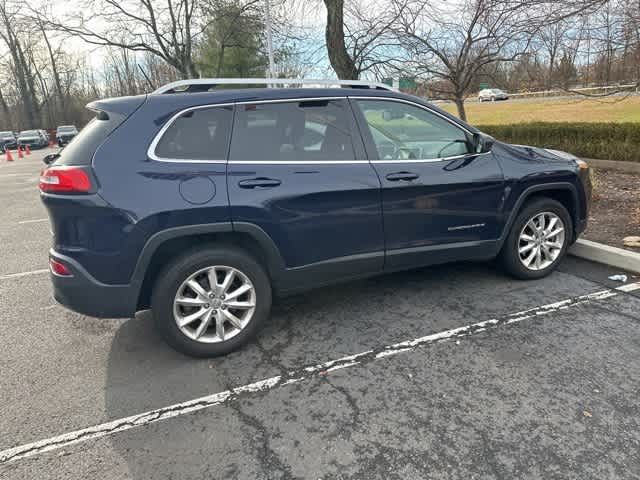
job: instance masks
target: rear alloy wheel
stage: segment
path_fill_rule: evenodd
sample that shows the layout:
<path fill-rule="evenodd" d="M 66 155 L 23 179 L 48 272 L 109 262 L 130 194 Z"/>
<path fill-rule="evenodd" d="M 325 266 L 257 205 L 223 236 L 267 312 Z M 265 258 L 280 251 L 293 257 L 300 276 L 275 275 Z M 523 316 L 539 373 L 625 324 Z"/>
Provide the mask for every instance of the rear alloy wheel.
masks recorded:
<path fill-rule="evenodd" d="M 223 342 L 232 338 L 241 332 L 250 322 L 255 311 L 256 301 L 255 288 L 247 276 L 235 268 L 227 266 L 212 266 L 200 270 L 188 277 L 179 288 L 174 299 L 173 309 L 174 319 L 181 332 L 193 340 L 206 343 Z"/>
<path fill-rule="evenodd" d="M 247 343 L 269 315 L 272 294 L 269 279 L 261 265 L 244 252 L 233 247 L 215 247 L 211 246 L 191 251 L 175 259 L 160 273 L 152 295 L 152 309 L 157 328 L 168 343 L 177 350 L 188 355 L 199 357 L 211 357 L 226 354 Z"/>
<path fill-rule="evenodd" d="M 518 215 L 504 244 L 499 256 L 501 262 L 507 271 L 514 276 L 521 279 L 532 279 L 541 278 L 551 273 L 564 256 L 568 247 L 569 242 L 573 237 L 573 232 L 571 218 L 565 207 L 555 200 L 548 198 L 539 198 L 526 205 Z"/>

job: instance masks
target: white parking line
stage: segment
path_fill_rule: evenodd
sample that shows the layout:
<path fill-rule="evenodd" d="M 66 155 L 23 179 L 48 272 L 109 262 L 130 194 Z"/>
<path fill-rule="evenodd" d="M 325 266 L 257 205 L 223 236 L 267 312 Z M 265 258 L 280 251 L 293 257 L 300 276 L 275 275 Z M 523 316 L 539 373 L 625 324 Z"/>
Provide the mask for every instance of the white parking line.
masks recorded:
<path fill-rule="evenodd" d="M 46 218 L 42 218 L 40 219 L 27 220 L 16 222 L 19 224 L 26 224 L 35 223 L 46 222 L 50 219 Z"/>
<path fill-rule="evenodd" d="M 564 300 L 465 326 L 440 332 L 325 362 L 292 370 L 285 375 L 278 375 L 245 385 L 199 398 L 126 417 L 11 448 L 0 452 L 0 464 L 6 463 L 58 449 L 71 445 L 99 438 L 193 412 L 230 402 L 246 394 L 270 390 L 307 380 L 317 375 L 325 375 L 336 370 L 349 368 L 413 350 L 419 347 L 456 338 L 460 338 L 499 327 L 516 323 L 592 301 L 606 299 L 618 295 L 620 291 L 629 292 L 640 288 L 640 282 L 613 289 L 604 290 Z"/>
<path fill-rule="evenodd" d="M 3 280 L 22 277 L 27 276 L 40 274 L 49 272 L 49 269 L 38 269 L 40 270 L 35 270 L 31 271 L 15 273 L 11 274 L 1 275 L 0 277 L 0 281 Z"/>
<path fill-rule="evenodd" d="M 33 176 L 37 179 L 37 175 L 32 172 L 26 172 L 24 173 L 14 173 L 4 174 L 0 174 L 0 178 L 4 178 L 20 176 Z"/>

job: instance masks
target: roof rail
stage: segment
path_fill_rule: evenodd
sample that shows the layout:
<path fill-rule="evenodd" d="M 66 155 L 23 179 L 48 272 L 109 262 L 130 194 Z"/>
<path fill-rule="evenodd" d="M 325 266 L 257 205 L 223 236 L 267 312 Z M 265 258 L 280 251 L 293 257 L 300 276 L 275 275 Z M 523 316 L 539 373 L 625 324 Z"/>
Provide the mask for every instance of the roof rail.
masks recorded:
<path fill-rule="evenodd" d="M 161 87 L 152 92 L 152 94 L 205 92 L 217 86 L 224 85 L 265 85 L 269 87 L 290 86 L 325 87 L 360 88 L 378 89 L 395 91 L 396 89 L 383 83 L 358 80 L 305 79 L 260 78 L 200 78 L 175 81 Z"/>

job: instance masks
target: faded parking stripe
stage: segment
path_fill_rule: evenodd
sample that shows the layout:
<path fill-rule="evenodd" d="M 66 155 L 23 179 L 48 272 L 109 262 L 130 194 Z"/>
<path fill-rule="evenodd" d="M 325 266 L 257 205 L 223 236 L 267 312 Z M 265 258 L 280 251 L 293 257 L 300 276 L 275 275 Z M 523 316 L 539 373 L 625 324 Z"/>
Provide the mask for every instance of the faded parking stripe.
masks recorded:
<path fill-rule="evenodd" d="M 3 280 L 22 277 L 27 276 L 41 274 L 49 272 L 49 269 L 39 269 L 37 270 L 29 271 L 10 274 L 2 275 L 0 275 L 0 281 Z"/>
<path fill-rule="evenodd" d="M 108 436 L 113 434 L 233 401 L 240 397 L 270 390 L 306 380 L 318 375 L 325 375 L 333 371 L 364 364 L 434 343 L 465 337 L 484 331 L 534 318 L 593 301 L 611 298 L 623 292 L 628 292 L 640 289 L 640 281 L 613 289 L 609 289 L 575 297 L 462 327 L 440 332 L 325 362 L 298 368 L 290 371 L 285 375 L 278 375 L 245 385 L 199 398 L 126 417 L 11 448 L 0 452 L 0 464 L 14 461 L 90 440 Z"/>

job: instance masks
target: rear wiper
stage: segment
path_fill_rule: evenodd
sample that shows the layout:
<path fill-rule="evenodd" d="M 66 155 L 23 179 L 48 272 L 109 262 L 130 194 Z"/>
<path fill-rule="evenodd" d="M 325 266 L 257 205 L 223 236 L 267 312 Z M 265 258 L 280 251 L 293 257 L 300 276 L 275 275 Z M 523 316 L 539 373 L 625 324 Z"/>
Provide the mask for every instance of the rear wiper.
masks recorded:
<path fill-rule="evenodd" d="M 59 158 L 62 155 L 59 153 L 54 153 L 46 155 L 43 159 L 43 162 L 47 165 L 49 165 Z"/>

